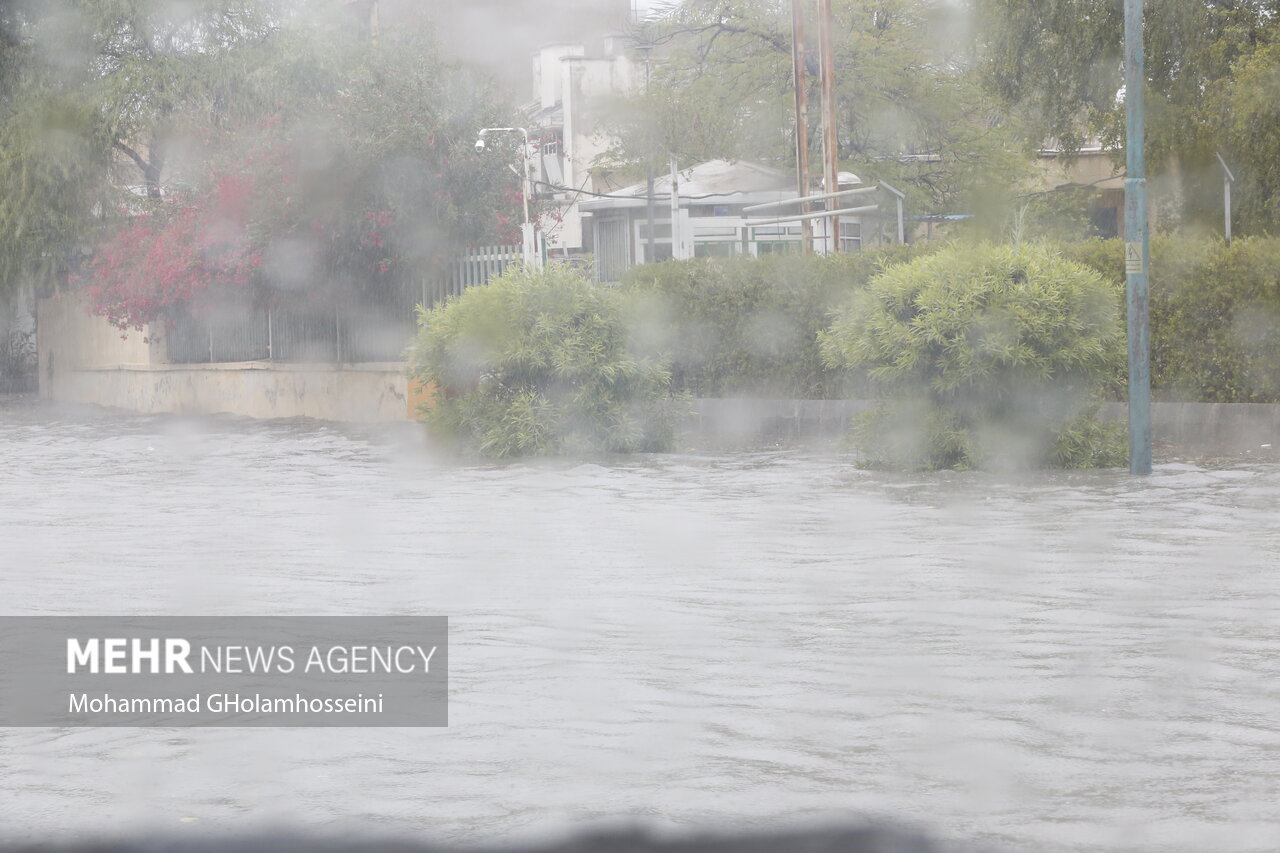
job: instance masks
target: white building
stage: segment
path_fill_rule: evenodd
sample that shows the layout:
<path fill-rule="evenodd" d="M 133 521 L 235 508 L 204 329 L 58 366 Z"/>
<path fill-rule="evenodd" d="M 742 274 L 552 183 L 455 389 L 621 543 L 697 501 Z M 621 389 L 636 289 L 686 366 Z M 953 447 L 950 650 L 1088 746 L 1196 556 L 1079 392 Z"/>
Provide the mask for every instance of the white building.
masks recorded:
<path fill-rule="evenodd" d="M 681 170 L 676 178 L 679 213 L 674 231 L 671 223 L 671 175 L 655 175 L 654 246 L 649 253 L 647 182 L 621 188 L 609 183 L 596 166 L 596 160 L 612 143 L 601 131 L 601 119 L 610 100 L 622 97 L 644 85 L 644 61 L 628 54 L 623 36 L 607 36 L 594 54 L 581 43 L 554 43 L 533 53 L 533 102 L 527 107 L 535 194 L 547 209 L 539 219 L 549 256 L 595 255 L 598 278 L 615 282 L 631 265 L 667 259 L 768 252 L 799 248 L 801 226 L 797 223 L 750 226 L 744 207 L 796 198 L 794 175 L 764 165 L 716 160 Z M 862 247 L 862 220 L 843 218 L 841 226 L 841 251 L 856 251 Z M 841 172 L 841 188 L 858 183 L 857 176 Z M 775 211 L 773 219 L 795 213 L 794 209 Z M 818 220 L 813 226 L 819 235 L 824 225 Z"/>
<path fill-rule="evenodd" d="M 584 232 L 580 202 L 592 193 L 607 192 L 609 188 L 591 174 L 594 161 L 609 145 L 597 132 L 603 102 L 630 92 L 644 73 L 627 54 L 621 37 L 606 37 L 600 55 L 590 55 L 582 43 L 548 44 L 533 55 L 533 94 L 530 128 L 537 196 L 555 201 L 555 215 L 543 215 L 542 224 L 549 252 L 554 255 L 590 252 L 589 231 Z"/>

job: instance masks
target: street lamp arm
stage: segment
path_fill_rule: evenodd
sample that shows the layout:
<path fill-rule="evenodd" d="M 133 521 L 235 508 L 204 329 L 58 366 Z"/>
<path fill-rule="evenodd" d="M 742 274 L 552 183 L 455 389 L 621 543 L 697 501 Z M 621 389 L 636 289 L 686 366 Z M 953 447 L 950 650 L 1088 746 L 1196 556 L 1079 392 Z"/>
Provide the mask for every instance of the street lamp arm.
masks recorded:
<path fill-rule="evenodd" d="M 480 130 L 480 135 L 483 136 L 488 133 L 493 132 L 518 132 L 523 134 L 526 139 L 528 138 L 528 132 L 526 128 L 512 127 L 493 127 L 489 128 L 484 128 Z"/>

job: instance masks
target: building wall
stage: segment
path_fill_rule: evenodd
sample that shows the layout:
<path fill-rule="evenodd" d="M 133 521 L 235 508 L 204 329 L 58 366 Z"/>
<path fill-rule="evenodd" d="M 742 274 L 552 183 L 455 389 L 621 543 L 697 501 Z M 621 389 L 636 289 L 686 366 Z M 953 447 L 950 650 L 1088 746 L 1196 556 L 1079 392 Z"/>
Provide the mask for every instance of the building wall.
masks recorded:
<path fill-rule="evenodd" d="M 533 96 L 540 108 L 550 107 L 561 101 L 563 88 L 562 71 L 564 57 L 581 55 L 585 54 L 585 46 L 575 43 L 563 43 L 544 46 L 533 55 Z"/>
<path fill-rule="evenodd" d="M 102 318 L 88 315 L 79 296 L 40 300 L 38 310 L 39 393 L 42 398 L 60 402 L 97 405 L 142 413 L 206 414 L 223 413 L 259 418 L 305 417 L 350 422 L 403 421 L 411 416 L 409 385 L 403 363 L 346 365 L 255 362 L 190 365 L 164 364 L 163 343 L 144 343 L 144 333 L 134 332 L 125 337 Z"/>
<path fill-rule="evenodd" d="M 1124 233 L 1124 189 L 1125 167 L 1116 165 L 1112 152 L 1094 149 L 1080 152 L 1075 158 L 1065 158 L 1053 152 L 1042 152 L 1035 162 L 1039 173 L 1035 183 L 1038 189 L 1048 190 L 1066 186 L 1090 186 L 1100 191 L 1099 215 L 1106 214 L 1099 222 L 1100 230 L 1119 236 Z M 1175 162 L 1167 175 L 1148 181 L 1149 205 L 1149 226 L 1153 229 L 1176 224 L 1182 202 L 1178 164 Z"/>
<path fill-rule="evenodd" d="M 83 296 L 77 293 L 67 293 L 39 300 L 37 308 L 37 346 L 40 393 L 46 397 L 70 371 L 109 365 L 145 366 L 165 361 L 162 344 L 150 342 L 149 330 L 122 332 L 104 319 L 89 314 Z"/>
<path fill-rule="evenodd" d="M 598 193 L 604 190 L 590 177 L 595 159 L 609 147 L 612 141 L 600 135 L 600 119 L 608 101 L 632 90 L 637 80 L 636 64 L 625 54 L 620 40 L 606 38 L 604 54 L 600 56 L 588 56 L 583 46 L 559 44 L 545 47 L 534 56 L 534 97 L 540 110 L 561 104 L 563 114 L 563 186 Z M 550 250 L 582 251 L 584 247 L 583 215 L 576 204 L 578 200 L 572 193 L 558 209 L 559 222 L 544 222 Z"/>

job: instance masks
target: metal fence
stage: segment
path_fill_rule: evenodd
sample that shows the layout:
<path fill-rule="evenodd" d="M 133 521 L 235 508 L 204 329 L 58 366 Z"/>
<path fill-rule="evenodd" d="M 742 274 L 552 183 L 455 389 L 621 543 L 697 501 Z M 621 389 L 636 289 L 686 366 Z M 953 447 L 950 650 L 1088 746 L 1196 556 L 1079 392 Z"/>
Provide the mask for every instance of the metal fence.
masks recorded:
<path fill-rule="evenodd" d="M 306 294 L 279 296 L 270 302 L 226 298 L 197 312 L 182 310 L 166 316 L 161 334 L 169 363 L 198 363 L 260 361 L 323 363 L 346 363 L 400 361 L 416 330 L 416 305 L 431 307 L 474 286 L 485 284 L 521 257 L 518 246 L 482 247 L 455 261 L 446 274 L 418 282 L 364 292 L 336 302 L 313 300 Z"/>

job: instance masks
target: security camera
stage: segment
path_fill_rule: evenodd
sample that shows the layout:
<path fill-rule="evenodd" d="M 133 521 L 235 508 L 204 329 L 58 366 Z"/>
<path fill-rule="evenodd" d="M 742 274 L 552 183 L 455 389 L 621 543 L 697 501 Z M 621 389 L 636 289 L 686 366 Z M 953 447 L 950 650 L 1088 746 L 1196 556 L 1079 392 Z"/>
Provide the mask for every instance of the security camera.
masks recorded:
<path fill-rule="evenodd" d="M 486 147 L 486 143 L 483 137 L 477 139 L 475 145 L 475 149 L 477 152 L 481 152 L 485 151 Z"/>

